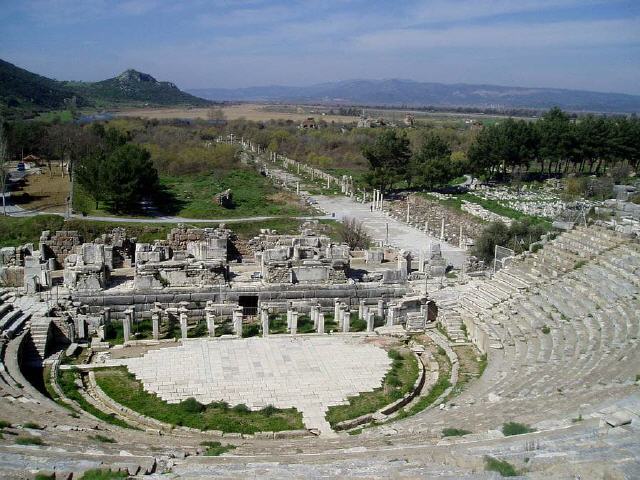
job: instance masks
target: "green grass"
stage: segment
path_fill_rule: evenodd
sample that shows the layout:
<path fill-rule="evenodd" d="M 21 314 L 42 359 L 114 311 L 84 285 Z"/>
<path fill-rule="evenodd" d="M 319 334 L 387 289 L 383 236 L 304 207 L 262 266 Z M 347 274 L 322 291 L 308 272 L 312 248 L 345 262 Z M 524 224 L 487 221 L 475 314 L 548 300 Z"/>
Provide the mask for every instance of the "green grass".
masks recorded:
<path fill-rule="evenodd" d="M 35 480 L 55 480 L 55 474 L 47 474 L 39 473 L 34 476 Z"/>
<path fill-rule="evenodd" d="M 234 432 L 251 434 L 260 431 L 278 431 L 304 428 L 301 413 L 294 409 L 280 410 L 268 407 L 259 411 L 250 411 L 237 407 L 231 408 L 223 402 L 215 402 L 204 406 L 193 400 L 188 400 L 178 404 L 168 404 L 155 395 L 144 391 L 141 383 L 124 368 L 110 368 L 96 371 L 96 381 L 103 391 L 117 402 L 142 414 L 172 425 L 184 426 L 204 430 L 220 430 L 224 432 Z"/>
<path fill-rule="evenodd" d="M 586 260 L 580 260 L 576 262 L 575 263 L 573 269 L 576 270 L 583 267 L 584 266 L 588 263 Z"/>
<path fill-rule="evenodd" d="M 478 374 L 479 378 L 484 372 L 485 371 L 488 364 L 487 354 L 484 354 L 480 356 L 478 363 L 479 372 Z"/>
<path fill-rule="evenodd" d="M 223 446 L 220 442 L 214 441 L 204 441 L 206 442 L 201 442 L 200 446 L 205 446 L 207 448 L 203 455 L 208 456 L 218 456 L 236 448 L 234 445 L 228 444 Z"/>
<path fill-rule="evenodd" d="M 40 215 L 31 217 L 16 217 L 0 216 L 0 246 L 17 246 L 26 243 L 38 243 L 42 230 L 50 230 L 54 231 L 62 229 L 64 222 L 63 217 L 55 215 Z"/>
<path fill-rule="evenodd" d="M 284 193 L 273 185 L 271 181 L 253 169 L 243 169 L 239 168 L 221 177 L 217 175 L 177 176 L 167 176 L 161 177 L 161 183 L 175 198 L 180 206 L 179 211 L 173 213 L 186 218 L 228 218 L 254 216 L 297 216 L 309 214 L 310 210 L 298 202 L 296 197 Z M 213 196 L 227 189 L 231 189 L 233 198 L 233 206 L 228 208 L 218 205 Z"/>
<path fill-rule="evenodd" d="M 0 420 L 0 430 L 6 428 L 10 428 L 12 424 L 9 422 L 4 420 Z"/>
<path fill-rule="evenodd" d="M 73 116 L 71 111 L 67 110 L 55 110 L 53 111 L 43 112 L 38 114 L 37 121 L 46 122 L 52 122 L 56 121 L 62 123 L 67 123 L 73 121 Z"/>
<path fill-rule="evenodd" d="M 551 331 L 549 326 L 548 325 L 544 325 L 541 329 L 542 333 L 545 334 L 549 334 L 550 332 Z"/>
<path fill-rule="evenodd" d="M 96 408 L 83 397 L 78 390 L 75 381 L 78 377 L 77 373 L 71 370 L 59 371 L 58 383 L 64 394 L 70 399 L 74 401 L 84 410 L 95 417 L 108 423 L 125 428 L 133 428 L 125 422 L 116 417 L 112 414 L 108 414 Z"/>
<path fill-rule="evenodd" d="M 348 398 L 348 404 L 329 407 L 326 417 L 328 422 L 333 426 L 343 421 L 359 417 L 368 413 L 372 413 L 401 398 L 412 390 L 419 373 L 417 361 L 411 352 L 406 350 L 400 352 L 396 350 L 390 350 L 389 355 L 392 360 L 392 366 L 384 378 L 382 386 L 370 392 L 364 392 Z"/>
<path fill-rule="evenodd" d="M 15 440 L 16 444 L 21 445 L 36 445 L 40 446 L 45 445 L 45 444 L 41 438 L 37 437 L 21 436 L 23 437 L 19 437 Z"/>
<path fill-rule="evenodd" d="M 141 320 L 133 322 L 131 333 L 131 338 L 136 340 L 147 339 L 152 339 L 153 337 L 152 319 L 142 319 Z M 111 322 L 105 329 L 105 339 L 112 345 L 120 345 L 124 343 L 124 333 L 123 324 L 120 322 Z"/>
<path fill-rule="evenodd" d="M 45 365 L 43 372 L 43 381 L 46 392 L 51 399 L 61 406 L 65 408 L 71 412 L 71 415 L 78 417 L 75 409 L 61 398 L 59 396 L 53 387 L 52 383 L 51 372 L 52 365 Z"/>
<path fill-rule="evenodd" d="M 36 423 L 32 422 L 28 422 L 24 424 L 23 423 L 23 428 L 31 429 L 42 430 L 43 428 L 43 427 Z"/>
<path fill-rule="evenodd" d="M 130 477 L 126 472 L 122 472 L 100 469 L 92 469 L 84 472 L 80 480 L 107 480 L 124 479 Z"/>
<path fill-rule="evenodd" d="M 404 418 L 413 415 L 422 411 L 428 407 L 450 387 L 451 385 L 449 378 L 439 378 L 436 383 L 427 395 L 419 397 L 417 401 L 407 409 L 402 409 L 396 418 Z"/>
<path fill-rule="evenodd" d="M 503 460 L 499 460 L 493 457 L 485 456 L 485 471 L 493 471 L 499 473 L 501 476 L 506 477 L 517 476 L 518 474 L 515 468 L 508 462 Z"/>
<path fill-rule="evenodd" d="M 446 428 L 442 430 L 442 432 L 443 437 L 459 436 L 463 436 L 472 433 L 472 432 L 467 430 L 455 428 Z"/>
<path fill-rule="evenodd" d="M 502 432 L 505 436 L 510 436 L 524 434 L 534 432 L 535 430 L 527 425 L 515 422 L 508 422 L 504 424 L 503 423 Z"/>

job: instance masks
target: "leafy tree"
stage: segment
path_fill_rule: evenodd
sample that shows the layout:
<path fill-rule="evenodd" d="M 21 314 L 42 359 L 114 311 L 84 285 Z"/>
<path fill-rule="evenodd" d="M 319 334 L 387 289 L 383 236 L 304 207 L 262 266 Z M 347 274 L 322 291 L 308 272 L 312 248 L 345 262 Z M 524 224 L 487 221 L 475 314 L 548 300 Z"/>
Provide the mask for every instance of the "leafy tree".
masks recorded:
<path fill-rule="evenodd" d="M 452 152 L 448 144 L 439 137 L 434 135 L 429 135 L 425 139 L 420 149 L 414 155 L 412 159 L 410 172 L 414 183 L 425 188 L 432 188 L 444 185 L 461 173 L 456 168 L 460 164 L 454 164 L 451 159 Z"/>
<path fill-rule="evenodd" d="M 107 202 L 109 209 L 115 212 L 126 212 L 136 210 L 140 201 L 144 198 L 153 195 L 157 190 L 159 184 L 157 172 L 151 161 L 149 152 L 143 148 L 136 145 L 127 144 L 118 147 L 108 154 L 99 154 L 87 157 L 77 171 L 78 182 L 86 188 L 95 197 L 96 201 L 103 200 Z"/>
<path fill-rule="evenodd" d="M 105 168 L 108 167 L 105 153 L 100 152 L 86 157 L 77 165 L 75 173 L 79 184 L 92 196 L 96 203 L 96 209 L 98 209 L 100 201 L 104 201 L 106 189 L 105 181 Z"/>
<path fill-rule="evenodd" d="M 551 174 L 552 168 L 555 164 L 558 172 L 562 161 L 567 161 L 574 158 L 576 143 L 575 130 L 567 114 L 558 108 L 554 107 L 543 115 L 543 116 L 536 124 L 536 129 L 540 139 L 540 146 L 539 153 L 542 166 L 542 170 L 544 170 L 544 162 L 548 160 L 548 173 Z"/>
<path fill-rule="evenodd" d="M 394 130 L 389 130 L 384 131 L 378 136 L 373 144 L 364 146 L 362 149 L 363 156 L 369 161 L 370 167 L 370 171 L 368 175 L 368 180 L 371 185 L 385 191 L 391 186 L 404 178 L 408 170 L 411 155 L 409 138 L 404 133 L 399 134 Z"/>

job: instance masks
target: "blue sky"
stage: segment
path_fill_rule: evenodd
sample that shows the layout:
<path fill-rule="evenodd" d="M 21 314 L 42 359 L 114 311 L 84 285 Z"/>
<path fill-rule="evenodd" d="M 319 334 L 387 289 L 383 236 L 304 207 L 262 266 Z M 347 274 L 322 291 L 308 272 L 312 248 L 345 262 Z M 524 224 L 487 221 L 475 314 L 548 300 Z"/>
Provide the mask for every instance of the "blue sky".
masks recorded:
<path fill-rule="evenodd" d="M 422 1 L 342 0 L 272 0 L 0 0 L 0 57 L 29 70 L 59 79 L 95 81 L 111 77 L 130 67 L 176 83 L 182 88 L 235 87 L 276 84 L 299 85 L 357 78 L 398 78 L 449 83 L 486 83 L 506 85 L 559 87 L 640 94 L 640 0 L 426 0 Z"/>

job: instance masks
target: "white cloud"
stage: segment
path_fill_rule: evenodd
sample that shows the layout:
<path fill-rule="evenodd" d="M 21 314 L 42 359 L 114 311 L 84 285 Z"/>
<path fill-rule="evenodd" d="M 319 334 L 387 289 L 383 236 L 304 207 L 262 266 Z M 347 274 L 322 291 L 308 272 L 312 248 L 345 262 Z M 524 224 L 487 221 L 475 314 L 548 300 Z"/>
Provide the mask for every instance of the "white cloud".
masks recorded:
<path fill-rule="evenodd" d="M 435 0 L 424 2 L 420 2 L 412 8 L 412 17 L 414 21 L 433 22 L 440 22 L 469 20 L 490 17 L 499 15 L 552 10 L 560 8 L 575 7 L 586 7 L 594 3 L 604 3 L 605 0 L 455 0 Z M 606 0 L 609 3 L 614 3 L 620 0 Z"/>
<path fill-rule="evenodd" d="M 587 47 L 640 42 L 640 20 L 635 18 L 620 20 L 571 21 L 551 23 L 535 23 L 530 24 L 514 23 L 472 26 L 464 27 L 460 26 L 438 29 L 399 29 L 383 31 L 361 35 L 353 39 L 354 46 L 359 49 L 383 51 L 400 50 L 422 50 L 436 48 L 499 48 L 504 49 L 540 47 Z"/>

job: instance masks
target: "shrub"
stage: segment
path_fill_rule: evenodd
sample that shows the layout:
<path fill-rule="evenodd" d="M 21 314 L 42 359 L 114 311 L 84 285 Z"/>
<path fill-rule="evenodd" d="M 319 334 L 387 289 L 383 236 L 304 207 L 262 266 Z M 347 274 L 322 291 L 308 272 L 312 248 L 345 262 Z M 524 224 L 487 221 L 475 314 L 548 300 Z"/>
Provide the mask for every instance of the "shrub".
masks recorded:
<path fill-rule="evenodd" d="M 16 444 L 21 445 L 44 445 L 44 443 L 42 439 L 37 437 L 20 437 L 16 439 Z"/>
<path fill-rule="evenodd" d="M 206 442 L 201 442 L 200 446 L 205 446 L 207 448 L 203 455 L 210 456 L 218 456 L 236 448 L 235 446 L 230 444 L 223 445 L 219 442 L 215 441 L 204 441 Z"/>
<path fill-rule="evenodd" d="M 549 334 L 550 332 L 550 327 L 546 325 L 544 325 L 541 330 L 543 334 Z"/>
<path fill-rule="evenodd" d="M 28 422 L 24 424 L 23 423 L 23 428 L 32 429 L 42 430 L 43 428 L 43 427 L 36 423 L 32 422 Z"/>
<path fill-rule="evenodd" d="M 573 269 L 576 270 L 586 265 L 587 263 L 587 261 L 585 260 L 580 260 L 576 262 L 575 263 Z"/>
<path fill-rule="evenodd" d="M 353 250 L 360 250 L 368 248 L 371 243 L 371 238 L 365 229 L 362 223 L 354 218 L 345 218 L 339 227 L 338 235 L 340 240 L 348 245 Z"/>
<path fill-rule="evenodd" d="M 442 430 L 442 433 L 443 437 L 458 436 L 463 436 L 472 433 L 472 432 L 467 430 L 455 428 L 446 428 Z"/>
<path fill-rule="evenodd" d="M 203 411 L 205 407 L 193 397 L 189 397 L 180 403 L 180 407 L 186 412 L 191 413 L 199 413 Z"/>
<path fill-rule="evenodd" d="M 393 350 L 389 350 L 388 355 L 392 360 L 397 361 L 402 361 L 402 357 L 401 353 L 396 350 L 392 349 Z"/>
<path fill-rule="evenodd" d="M 116 440 L 110 437 L 105 436 L 100 434 L 95 434 L 97 435 L 91 435 L 88 437 L 99 442 L 104 443 L 116 443 Z"/>
<path fill-rule="evenodd" d="M 508 462 L 503 460 L 499 460 L 489 456 L 485 456 L 485 470 L 497 472 L 504 477 L 517 476 L 518 474 L 515 468 Z"/>
<path fill-rule="evenodd" d="M 506 436 L 518 435 L 523 434 L 534 432 L 535 430 L 527 425 L 515 422 L 508 422 L 503 425 L 502 429 L 502 433 Z"/>
<path fill-rule="evenodd" d="M 249 407 L 245 404 L 238 404 L 233 407 L 232 408 L 233 411 L 239 413 L 246 413 L 250 412 L 250 411 Z"/>
<path fill-rule="evenodd" d="M 4 420 L 0 420 L 0 429 L 9 428 L 11 427 L 11 423 Z"/>
<path fill-rule="evenodd" d="M 82 475 L 81 480 L 111 480 L 128 478 L 129 475 L 125 472 L 97 469 L 92 469 L 84 472 L 83 477 Z"/>
<path fill-rule="evenodd" d="M 261 410 L 262 413 L 267 416 L 271 416 L 277 413 L 278 409 L 272 405 L 268 405 L 262 409 Z"/>

